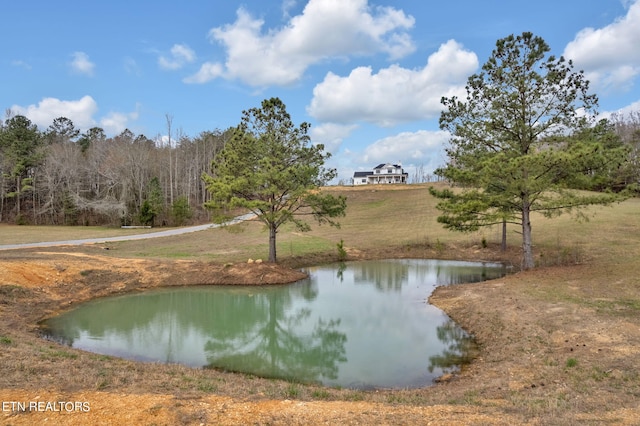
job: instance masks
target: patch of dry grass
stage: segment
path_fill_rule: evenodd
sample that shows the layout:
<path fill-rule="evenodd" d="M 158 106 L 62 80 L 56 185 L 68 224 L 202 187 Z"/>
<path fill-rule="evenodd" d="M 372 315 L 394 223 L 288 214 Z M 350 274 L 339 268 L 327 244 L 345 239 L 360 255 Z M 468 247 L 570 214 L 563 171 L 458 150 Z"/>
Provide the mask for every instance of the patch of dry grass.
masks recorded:
<path fill-rule="evenodd" d="M 0 223 L 0 245 L 71 240 L 121 236 L 142 234 L 159 231 L 156 229 L 147 229 L 143 228 L 123 229 L 118 227 L 80 226 L 43 226 L 27 225 L 21 226 L 5 224 Z"/>
<path fill-rule="evenodd" d="M 304 233 L 296 232 L 292 226 L 283 226 L 278 235 L 278 259 L 285 263 L 296 263 L 302 257 L 332 260 L 337 254 L 336 244 L 343 240 L 348 253 L 384 251 L 393 251 L 402 256 L 427 252 L 438 257 L 447 257 L 448 248 L 481 247 L 483 239 L 495 248 L 501 240 L 501 227 L 486 227 L 475 233 L 464 234 L 447 231 L 436 220 L 439 212 L 435 207 L 437 201 L 428 192 L 428 184 L 418 185 L 390 186 L 374 188 L 368 186 L 325 189 L 347 197 L 347 216 L 340 219 L 340 228 L 312 224 L 312 231 Z M 577 222 L 567 214 L 550 220 L 535 214 L 532 219 L 534 249 L 538 266 L 589 263 L 600 257 L 605 262 L 620 262 L 630 250 L 640 256 L 640 247 L 637 243 L 637 229 L 640 207 L 640 199 L 633 199 L 610 207 L 594 207 L 589 209 L 590 218 L 589 222 Z M 255 220 L 239 225 L 168 238 L 111 243 L 107 244 L 111 255 L 126 257 L 177 258 L 207 260 L 218 262 L 235 262 L 268 257 L 268 234 L 261 223 Z M 508 228 L 508 245 L 515 254 L 514 263 L 519 265 L 518 254 L 521 244 L 520 228 L 511 224 Z M 75 235 L 83 239 L 81 227 Z"/>
<path fill-rule="evenodd" d="M 401 186 L 387 186 L 383 189 L 367 187 L 353 188 L 330 188 L 326 191 L 338 193 L 347 197 L 347 216 L 339 219 L 340 228 L 311 223 L 312 231 L 303 233 L 298 232 L 291 226 L 283 226 L 278 233 L 278 259 L 286 263 L 302 257 L 317 256 L 331 261 L 337 254 L 336 244 L 343 240 L 345 248 L 360 251 L 374 251 L 382 248 L 387 252 L 389 247 L 406 250 L 412 247 L 443 245 L 451 243 L 470 245 L 479 244 L 484 234 L 456 234 L 449 232 L 436 222 L 438 212 L 435 207 L 437 201 L 429 194 L 427 185 L 405 185 Z M 109 254 L 127 257 L 190 258 L 220 262 L 244 261 L 248 258 L 268 258 L 268 234 L 260 221 L 254 220 L 242 224 L 175 237 L 150 240 L 108 243 Z"/>

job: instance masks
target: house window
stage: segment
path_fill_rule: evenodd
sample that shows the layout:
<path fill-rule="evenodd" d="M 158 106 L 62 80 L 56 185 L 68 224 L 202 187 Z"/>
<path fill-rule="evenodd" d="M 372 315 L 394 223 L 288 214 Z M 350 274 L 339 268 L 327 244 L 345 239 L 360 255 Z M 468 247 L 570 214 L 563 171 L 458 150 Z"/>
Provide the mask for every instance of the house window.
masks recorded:
<path fill-rule="evenodd" d="M 376 174 L 379 174 L 380 172 L 379 168 L 378 170 L 377 168 L 375 171 Z"/>
<path fill-rule="evenodd" d="M 388 168 L 387 171 L 388 169 L 388 173 L 393 173 L 393 168 Z"/>
<path fill-rule="evenodd" d="M 366 183 L 366 178 L 364 178 L 360 181 L 363 183 Z"/>

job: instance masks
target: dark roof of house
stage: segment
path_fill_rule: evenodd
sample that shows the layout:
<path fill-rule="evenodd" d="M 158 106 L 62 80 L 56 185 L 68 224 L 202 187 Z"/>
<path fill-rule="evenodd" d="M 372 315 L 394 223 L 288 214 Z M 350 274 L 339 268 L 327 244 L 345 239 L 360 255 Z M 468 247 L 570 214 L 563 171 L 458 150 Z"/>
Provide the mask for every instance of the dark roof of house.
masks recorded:
<path fill-rule="evenodd" d="M 380 164 L 373 169 L 380 169 L 384 167 L 388 164 L 391 164 L 389 163 L 382 163 Z M 401 166 L 396 164 L 393 164 L 393 167 L 397 168 L 401 168 Z"/>
<path fill-rule="evenodd" d="M 365 176 L 371 175 L 374 173 L 370 171 L 357 171 L 355 172 L 354 173 L 354 178 L 363 177 L 367 177 Z"/>

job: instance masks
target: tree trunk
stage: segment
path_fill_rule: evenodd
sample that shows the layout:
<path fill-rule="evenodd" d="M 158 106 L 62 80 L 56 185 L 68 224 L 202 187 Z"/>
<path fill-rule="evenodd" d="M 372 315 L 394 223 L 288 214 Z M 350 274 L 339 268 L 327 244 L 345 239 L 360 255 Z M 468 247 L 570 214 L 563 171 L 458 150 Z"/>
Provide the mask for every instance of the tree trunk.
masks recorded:
<path fill-rule="evenodd" d="M 172 121 L 173 117 L 167 113 L 165 116 L 167 124 L 168 141 L 169 151 L 169 177 L 170 199 L 170 206 L 173 206 L 174 201 L 173 182 L 172 154 L 171 130 Z"/>
<path fill-rule="evenodd" d="M 20 219 L 21 211 L 21 206 L 20 199 L 22 194 L 21 189 L 21 178 L 18 174 L 18 176 L 16 176 L 16 194 L 17 218 Z"/>
<path fill-rule="evenodd" d="M 523 262 L 522 266 L 523 270 L 531 269 L 535 267 L 532 249 L 531 222 L 530 224 L 530 205 L 527 198 L 523 199 L 522 222 L 523 254 Z"/>
<path fill-rule="evenodd" d="M 32 208 L 33 224 L 38 224 L 38 218 L 36 208 L 36 181 L 34 177 L 32 184 Z"/>
<path fill-rule="evenodd" d="M 501 249 L 504 253 L 507 249 L 507 223 L 506 219 L 503 219 L 502 228 L 502 236 Z"/>
<path fill-rule="evenodd" d="M 3 219 L 4 209 L 5 193 L 4 184 L 4 179 L 2 174 L 0 174 L 0 223 L 1 223 Z"/>
<path fill-rule="evenodd" d="M 277 229 L 275 225 L 276 224 L 270 224 L 269 227 L 269 262 L 271 263 L 275 263 L 277 262 L 276 253 L 276 237 Z"/>

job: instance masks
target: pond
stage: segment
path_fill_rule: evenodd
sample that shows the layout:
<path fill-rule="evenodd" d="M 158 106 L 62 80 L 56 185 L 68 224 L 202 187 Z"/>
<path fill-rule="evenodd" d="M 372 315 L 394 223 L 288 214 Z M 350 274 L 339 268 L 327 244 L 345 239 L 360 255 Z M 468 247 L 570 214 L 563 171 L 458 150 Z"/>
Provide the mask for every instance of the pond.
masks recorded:
<path fill-rule="evenodd" d="M 356 389 L 425 387 L 432 384 L 434 379 L 457 368 L 473 355 L 474 341 L 444 313 L 426 301 L 436 286 L 480 281 L 506 275 L 506 268 L 501 264 L 452 261 L 403 259 L 342 263 L 307 269 L 309 278 L 290 285 L 274 286 L 205 286 L 170 288 L 101 299 L 89 302 L 41 324 L 45 337 L 87 351 L 142 361 L 151 361 L 242 372 L 268 377 Z"/>

